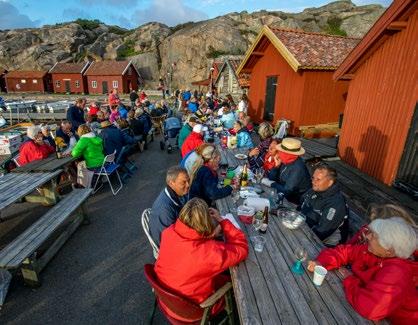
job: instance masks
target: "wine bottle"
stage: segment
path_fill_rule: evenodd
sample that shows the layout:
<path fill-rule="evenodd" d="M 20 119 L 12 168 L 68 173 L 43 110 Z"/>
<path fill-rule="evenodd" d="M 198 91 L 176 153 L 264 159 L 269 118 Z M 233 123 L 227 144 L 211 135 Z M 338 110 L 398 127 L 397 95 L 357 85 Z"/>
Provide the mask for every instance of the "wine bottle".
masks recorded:
<path fill-rule="evenodd" d="M 267 205 L 264 209 L 263 218 L 262 224 L 259 230 L 260 233 L 265 234 L 267 230 L 268 226 L 269 218 L 269 213 Z"/>

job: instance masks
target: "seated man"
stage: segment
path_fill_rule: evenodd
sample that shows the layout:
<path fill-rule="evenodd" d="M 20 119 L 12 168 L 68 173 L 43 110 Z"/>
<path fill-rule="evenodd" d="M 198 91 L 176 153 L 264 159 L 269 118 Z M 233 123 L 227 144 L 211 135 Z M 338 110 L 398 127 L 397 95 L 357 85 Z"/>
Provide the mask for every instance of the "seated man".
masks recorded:
<path fill-rule="evenodd" d="M 19 157 L 18 161 L 20 166 L 27 164 L 33 161 L 40 160 L 47 158 L 50 154 L 55 152 L 54 147 L 44 142 L 42 133 L 40 127 L 36 126 L 30 126 L 27 130 L 27 135 L 29 139 L 22 144 L 19 149 Z"/>
<path fill-rule="evenodd" d="M 298 204 L 302 195 L 311 187 L 310 175 L 304 162 L 300 156 L 304 154 L 305 150 L 301 147 L 301 143 L 299 140 L 292 138 L 285 138 L 279 146 L 278 144 L 278 157 L 275 156 L 275 163 L 276 167 L 272 169 L 268 175 L 268 178 L 274 182 L 271 186 L 284 195 L 291 202 Z"/>
<path fill-rule="evenodd" d="M 41 131 L 43 135 L 43 139 L 45 143 L 49 144 L 50 146 L 54 147 L 54 151 L 56 148 L 56 144 L 54 139 L 51 134 L 50 126 L 45 124 L 46 125 L 41 125 Z"/>
<path fill-rule="evenodd" d="M 134 138 L 126 134 L 121 132 L 117 127 L 113 125 L 108 121 L 101 122 L 101 131 L 99 135 L 103 140 L 104 146 L 105 155 L 109 155 L 116 151 L 116 158 L 117 158 L 123 146 L 134 143 Z"/>
<path fill-rule="evenodd" d="M 324 165 L 319 165 L 315 170 L 312 179 L 312 189 L 307 192 L 303 197 L 303 202 L 301 207 L 301 211 L 307 218 L 306 222 L 316 235 L 328 246 L 334 246 L 346 241 L 348 233 L 348 211 L 345 200 L 340 190 L 337 180 L 337 174 L 334 168 Z"/>
<path fill-rule="evenodd" d="M 159 245 L 161 232 L 166 228 L 173 224 L 177 219 L 181 210 L 188 198 L 188 193 L 190 185 L 190 180 L 186 169 L 178 166 L 175 166 L 168 169 L 166 177 L 166 183 L 167 185 L 157 198 L 152 207 L 149 227 L 151 236 L 156 244 Z"/>

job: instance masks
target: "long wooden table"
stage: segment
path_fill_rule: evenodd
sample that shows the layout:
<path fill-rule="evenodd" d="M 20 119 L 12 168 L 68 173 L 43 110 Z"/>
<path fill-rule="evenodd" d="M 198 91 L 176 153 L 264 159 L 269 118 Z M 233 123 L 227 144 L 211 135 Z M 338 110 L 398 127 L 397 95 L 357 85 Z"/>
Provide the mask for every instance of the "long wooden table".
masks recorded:
<path fill-rule="evenodd" d="M 54 153 L 45 159 L 34 161 L 12 170 L 13 173 L 19 173 L 42 172 L 50 172 L 65 168 L 68 165 L 77 159 L 71 156 L 58 159 Z"/>
<path fill-rule="evenodd" d="M 250 325 L 259 324 L 370 324 L 373 323 L 361 317 L 350 305 L 346 300 L 341 280 L 343 276 L 338 272 L 329 272 L 322 286 L 316 287 L 312 282 L 312 274 L 306 270 L 306 262 L 304 262 L 305 271 L 303 275 L 296 275 L 292 273 L 291 268 L 296 259 L 294 251 L 298 246 L 307 249 L 308 259 L 314 259 L 324 246 L 314 233 L 304 223 L 299 229 L 290 230 L 283 226 L 279 217 L 271 215 L 267 232 L 264 236 L 267 242 L 262 253 L 258 253 L 254 251 L 253 245 L 249 239 L 249 257 L 237 266 L 231 268 L 232 281 L 241 323 Z M 230 196 L 216 201 L 217 206 L 221 214 L 232 213 L 248 238 L 254 235 L 259 235 L 252 226 L 243 224 L 232 211 L 237 207 Z M 222 150 L 222 159 L 234 165 L 240 162 L 234 156 L 237 150 Z M 241 199 L 238 204 L 242 203 Z"/>

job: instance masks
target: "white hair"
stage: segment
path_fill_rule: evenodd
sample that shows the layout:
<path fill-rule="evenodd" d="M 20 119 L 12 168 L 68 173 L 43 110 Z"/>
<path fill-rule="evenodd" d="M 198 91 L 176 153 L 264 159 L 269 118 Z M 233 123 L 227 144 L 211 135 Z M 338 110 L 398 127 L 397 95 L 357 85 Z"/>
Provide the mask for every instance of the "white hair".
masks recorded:
<path fill-rule="evenodd" d="M 399 217 L 394 217 L 386 219 L 374 219 L 369 225 L 370 229 L 377 234 L 379 244 L 386 249 L 393 249 L 396 256 L 402 258 L 409 258 L 416 249 L 417 247 L 417 236 L 412 227 Z"/>
<path fill-rule="evenodd" d="M 38 126 L 29 126 L 27 130 L 27 136 L 31 139 L 33 140 L 37 135 L 40 131 L 41 133 L 41 128 Z"/>

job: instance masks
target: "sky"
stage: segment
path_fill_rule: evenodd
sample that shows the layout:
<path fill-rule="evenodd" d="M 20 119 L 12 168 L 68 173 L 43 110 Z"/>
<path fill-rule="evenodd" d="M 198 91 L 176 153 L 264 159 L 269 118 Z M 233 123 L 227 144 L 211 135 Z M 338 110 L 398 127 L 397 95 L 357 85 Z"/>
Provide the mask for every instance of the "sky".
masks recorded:
<path fill-rule="evenodd" d="M 231 12 L 239 12 L 245 10 L 249 12 L 261 10 L 278 10 L 286 12 L 299 12 L 306 8 L 322 6 L 332 0 L 0 0 L 0 30 L 5 29 L 36 27 L 75 20 L 76 18 L 97 19 L 107 24 L 131 29 L 151 21 L 157 21 L 171 26 L 190 21 L 198 21 L 216 17 Z M 355 4 L 360 5 L 375 3 L 387 6 L 393 1 L 390 0 L 352 0 Z"/>

